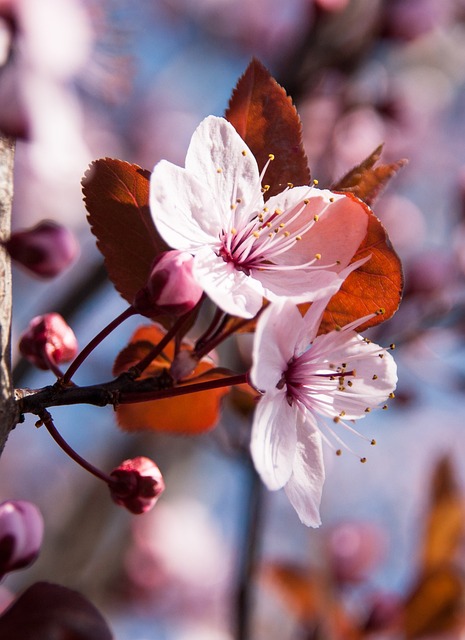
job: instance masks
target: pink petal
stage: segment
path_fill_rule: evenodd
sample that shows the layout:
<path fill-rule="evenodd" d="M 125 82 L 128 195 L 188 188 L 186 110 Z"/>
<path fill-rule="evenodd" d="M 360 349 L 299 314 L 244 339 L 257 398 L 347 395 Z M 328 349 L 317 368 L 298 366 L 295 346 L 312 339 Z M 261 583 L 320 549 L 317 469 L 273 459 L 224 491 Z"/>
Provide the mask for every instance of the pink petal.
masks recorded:
<path fill-rule="evenodd" d="M 231 124 L 223 118 L 210 116 L 203 120 L 194 133 L 187 153 L 185 165 L 187 170 L 207 187 L 215 201 L 217 208 L 221 207 L 226 220 L 231 220 L 231 206 L 238 198 L 250 207 L 256 199 L 259 210 L 262 205 L 258 165 L 253 154 Z M 250 217 L 245 215 L 244 224 Z M 243 208 L 244 214 L 248 212 Z"/>
<path fill-rule="evenodd" d="M 302 240 L 296 243 L 292 249 L 279 258 L 276 262 L 296 265 L 304 263 L 317 254 L 321 255 L 318 265 L 335 265 L 330 268 L 335 271 L 339 271 L 347 266 L 365 237 L 368 223 L 367 207 L 359 200 L 351 196 L 334 193 L 328 190 L 313 189 L 308 197 L 309 202 L 305 210 L 299 217 L 297 221 L 288 227 L 288 231 L 292 231 L 295 227 L 301 227 L 304 220 L 310 220 L 318 215 L 318 220 L 315 224 L 306 234 L 302 235 Z"/>
<path fill-rule="evenodd" d="M 255 410 L 251 441 L 251 454 L 256 469 L 268 489 L 275 490 L 282 488 L 288 481 L 291 475 L 295 450 L 297 442 L 296 433 L 296 405 L 290 406 L 286 399 L 285 393 L 281 391 L 273 393 L 268 393 L 260 399 Z"/>
<path fill-rule="evenodd" d="M 308 526 L 317 527 L 321 524 L 319 509 L 325 476 L 321 435 L 317 429 L 312 416 L 308 413 L 305 421 L 301 420 L 297 425 L 297 443 L 294 457 L 292 474 L 285 487 L 285 491 L 291 503 L 295 509 L 302 523 Z"/>
<path fill-rule="evenodd" d="M 194 252 L 200 247 L 217 241 L 221 222 L 218 208 L 207 189 L 193 176 L 181 168 L 169 162 L 162 160 L 154 168 L 150 182 L 150 206 L 153 219 L 158 230 L 166 242 L 173 248 Z"/>
<path fill-rule="evenodd" d="M 236 269 L 232 263 L 226 262 L 208 246 L 196 253 L 193 268 L 194 277 L 210 298 L 224 311 L 229 314 L 246 318 L 251 318 L 256 315 L 263 303 L 263 290 L 259 282 L 251 278 L 241 271 Z"/>

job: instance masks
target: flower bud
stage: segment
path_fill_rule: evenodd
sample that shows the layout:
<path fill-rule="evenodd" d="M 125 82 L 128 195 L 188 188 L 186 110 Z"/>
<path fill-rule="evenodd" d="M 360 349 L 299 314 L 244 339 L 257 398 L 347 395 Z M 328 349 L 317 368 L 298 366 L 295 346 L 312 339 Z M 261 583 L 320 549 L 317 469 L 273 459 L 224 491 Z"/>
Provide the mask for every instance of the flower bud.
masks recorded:
<path fill-rule="evenodd" d="M 19 349 L 22 355 L 30 362 L 40 369 L 46 370 L 50 368 L 49 363 L 50 359 L 57 365 L 74 359 L 78 351 L 78 343 L 73 331 L 65 321 L 62 316 L 56 313 L 50 313 L 43 315 L 34 317 L 30 322 L 27 330 L 22 334 L 19 344 Z"/>
<path fill-rule="evenodd" d="M 202 296 L 203 290 L 193 277 L 193 257 L 187 252 L 173 250 L 161 253 L 153 262 L 147 284 L 136 296 L 134 306 L 139 313 L 151 317 L 166 314 L 180 316 L 193 309 Z"/>
<path fill-rule="evenodd" d="M 69 229 L 52 221 L 45 220 L 32 228 L 14 233 L 4 244 L 12 259 L 13 259 L 34 274 L 46 278 L 51 278 L 57 276 L 75 260 L 79 252 L 78 244 L 74 236 Z"/>
<path fill-rule="evenodd" d="M 110 474 L 113 480 L 109 485 L 111 496 L 115 503 L 126 508 L 131 512 L 135 514 L 140 514 L 150 510 L 156 503 L 159 497 L 164 490 L 165 486 L 162 475 L 157 465 L 151 460 L 145 457 L 141 456 L 133 459 L 129 459 L 124 461 L 115 469 Z"/>
<path fill-rule="evenodd" d="M 38 556 L 43 536 L 43 520 L 40 512 L 36 506 L 30 502 L 24 501 L 7 501 L 0 504 L 0 576 L 10 571 L 22 568 L 32 563 Z"/>

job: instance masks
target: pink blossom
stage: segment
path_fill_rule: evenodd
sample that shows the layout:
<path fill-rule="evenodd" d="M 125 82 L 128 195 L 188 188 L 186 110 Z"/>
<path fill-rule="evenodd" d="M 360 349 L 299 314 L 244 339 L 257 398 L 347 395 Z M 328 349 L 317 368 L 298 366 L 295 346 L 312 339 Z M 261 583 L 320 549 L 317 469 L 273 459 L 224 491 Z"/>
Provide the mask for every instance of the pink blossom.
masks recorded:
<path fill-rule="evenodd" d="M 123 461 L 111 474 L 113 481 L 109 486 L 112 498 L 116 504 L 126 507 L 131 512 L 135 514 L 140 514 L 148 511 L 153 508 L 165 487 L 164 481 L 161 473 L 157 465 L 151 459 L 141 456 Z"/>
<path fill-rule="evenodd" d="M 354 329 L 368 318 L 347 325 L 340 330 L 317 336 L 323 311 L 328 301 L 323 299 L 312 305 L 304 318 L 290 301 L 279 301 L 268 306 L 258 321 L 254 344 L 251 381 L 263 394 L 256 409 L 252 431 L 251 452 L 256 469 L 269 489 L 276 490 L 284 487 L 290 501 L 304 524 L 315 527 L 320 524 L 319 506 L 325 474 L 322 451 L 322 440 L 330 441 L 324 431 L 344 447 L 340 438 L 323 418 L 328 418 L 338 425 L 354 431 L 348 422 L 364 417 L 371 409 L 384 402 L 394 390 L 397 379 L 395 361 L 386 350 L 362 338 Z"/>
<path fill-rule="evenodd" d="M 49 313 L 35 317 L 31 320 L 27 329 L 20 338 L 19 347 L 21 354 L 37 367 L 44 370 L 49 369 L 51 363 L 57 365 L 71 360 L 77 355 L 78 345 L 74 332 L 59 313 Z"/>
<path fill-rule="evenodd" d="M 247 318 L 255 315 L 261 307 L 264 296 L 271 301 L 290 296 L 296 302 L 312 301 L 337 291 L 348 272 L 361 263 L 348 265 L 366 234 L 367 218 L 363 203 L 352 197 L 306 186 L 289 187 L 264 203 L 262 181 L 267 167 L 260 173 L 253 154 L 231 124 L 223 118 L 211 116 L 205 119 L 194 132 L 187 154 L 184 169 L 164 160 L 155 166 L 151 179 L 150 203 L 153 219 L 162 237 L 172 247 L 194 255 L 193 275 L 211 299 L 227 313 Z"/>
<path fill-rule="evenodd" d="M 43 521 L 41 513 L 33 503 L 26 501 L 7 501 L 0 504 L 0 576 L 10 571 L 22 568 L 32 563 L 38 556 L 42 541 L 43 533 Z"/>
<path fill-rule="evenodd" d="M 60 274 L 73 263 L 79 252 L 79 248 L 76 238 L 68 228 L 53 221 L 45 220 L 32 228 L 15 232 L 5 243 L 6 248 L 13 259 L 34 274 L 46 278 L 51 278 Z"/>
<path fill-rule="evenodd" d="M 202 289 L 193 277 L 193 259 L 190 253 L 173 250 L 164 252 L 158 256 L 153 263 L 147 285 L 137 294 L 134 305 L 139 313 L 152 317 L 162 314 L 182 315 L 193 309 L 200 299 L 203 293 Z"/>

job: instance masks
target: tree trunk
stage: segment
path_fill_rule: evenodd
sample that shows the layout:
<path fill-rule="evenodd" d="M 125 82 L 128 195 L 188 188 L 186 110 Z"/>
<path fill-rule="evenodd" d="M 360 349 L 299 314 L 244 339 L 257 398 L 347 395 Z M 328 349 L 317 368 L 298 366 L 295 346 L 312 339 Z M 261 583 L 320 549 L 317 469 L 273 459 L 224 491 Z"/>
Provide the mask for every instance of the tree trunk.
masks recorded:
<path fill-rule="evenodd" d="M 17 414 L 14 401 L 11 374 L 10 330 L 11 324 L 12 298 L 11 289 L 11 272 L 9 255 L 0 244 L 0 454 L 3 449 L 9 433 L 17 421 Z M 7 239 L 10 234 L 11 212 L 13 193 L 13 173 L 15 144 L 13 139 L 0 135 L 0 241 Z"/>

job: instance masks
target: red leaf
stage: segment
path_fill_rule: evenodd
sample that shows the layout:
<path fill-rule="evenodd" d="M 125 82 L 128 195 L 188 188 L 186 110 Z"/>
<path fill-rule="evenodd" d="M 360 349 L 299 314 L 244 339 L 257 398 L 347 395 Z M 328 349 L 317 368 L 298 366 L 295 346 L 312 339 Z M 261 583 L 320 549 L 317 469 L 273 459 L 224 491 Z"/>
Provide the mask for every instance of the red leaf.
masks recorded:
<path fill-rule="evenodd" d="M 9 639 L 28 640 L 42 640 L 53 638 L 57 640 L 112 640 L 113 636 L 103 617 L 93 604 L 77 592 L 59 585 L 43 582 L 38 582 L 27 589 L 7 610 L 0 618 L 0 638 L 5 640 Z"/>
<path fill-rule="evenodd" d="M 331 187 L 332 190 L 346 192 L 350 192 L 368 204 L 371 205 L 387 184 L 392 177 L 408 162 L 404 159 L 390 164 L 381 164 L 377 167 L 373 166 L 378 162 L 384 145 L 380 145 L 371 155 L 358 165 L 351 170 Z"/>
<path fill-rule="evenodd" d="M 261 171 L 269 158 L 269 154 L 273 154 L 275 158 L 268 167 L 264 179 L 270 186 L 267 197 L 279 193 L 290 183 L 297 185 L 310 185 L 310 171 L 302 143 L 301 122 L 296 110 L 286 92 L 274 79 L 267 70 L 258 60 L 254 59 L 239 80 L 234 90 L 225 116 L 245 141 L 253 153 Z"/>
<path fill-rule="evenodd" d="M 116 411 L 118 423 L 125 431 L 136 431 L 141 430 L 160 431 L 174 434 L 193 435 L 207 431 L 215 426 L 219 418 L 220 400 L 229 390 L 228 386 L 176 397 L 131 404 L 120 404 Z M 165 334 L 155 325 L 141 327 L 134 333 L 128 346 L 118 355 L 113 368 L 113 374 L 118 375 L 142 359 Z M 161 356 L 151 363 L 142 376 L 144 378 L 159 374 L 164 368 L 168 368 L 174 355 L 174 341 L 168 344 Z M 205 375 L 201 380 L 207 380 L 208 372 L 216 366 L 208 359 L 199 361 L 194 376 Z M 222 374 L 213 372 L 211 378 L 223 377 Z M 183 348 L 189 348 L 187 343 L 183 343 Z"/>
<path fill-rule="evenodd" d="M 149 207 L 149 183 L 150 173 L 135 165 L 114 159 L 105 158 L 94 161 L 82 180 L 84 199 L 92 232 L 97 238 L 97 245 L 105 259 L 105 264 L 109 277 L 119 292 L 129 303 L 133 302 L 134 296 L 146 283 L 151 264 L 156 255 L 167 248 L 154 226 Z"/>
<path fill-rule="evenodd" d="M 338 293 L 332 297 L 325 311 L 320 328 L 320 333 L 324 333 L 347 324 L 364 316 L 373 313 L 379 309 L 383 309 L 385 313 L 376 316 L 359 327 L 359 331 L 374 326 L 392 317 L 400 303 L 403 286 L 403 276 L 401 263 L 389 240 L 386 231 L 377 217 L 366 207 L 369 217 L 367 235 L 351 262 L 358 260 L 371 254 L 371 259 L 347 277 Z"/>

